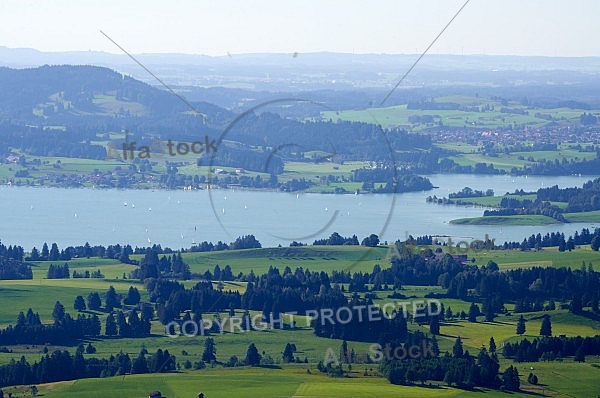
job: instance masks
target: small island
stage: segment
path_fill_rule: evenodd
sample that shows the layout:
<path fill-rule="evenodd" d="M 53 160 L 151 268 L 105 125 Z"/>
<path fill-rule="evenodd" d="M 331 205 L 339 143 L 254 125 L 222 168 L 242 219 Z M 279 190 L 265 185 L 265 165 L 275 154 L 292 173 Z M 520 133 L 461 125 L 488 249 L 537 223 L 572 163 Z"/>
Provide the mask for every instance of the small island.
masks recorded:
<path fill-rule="evenodd" d="M 546 225 L 558 223 L 585 222 L 600 222 L 600 177 L 585 183 L 580 187 L 560 188 L 556 185 L 548 188 L 541 188 L 534 192 L 526 192 L 517 189 L 513 194 L 507 193 L 502 196 L 494 196 L 490 189 L 485 192 L 479 191 L 466 187 L 456 193 L 451 193 L 448 198 L 427 197 L 428 203 L 478 206 L 487 207 L 482 217 L 453 219 L 450 224 L 471 225 Z"/>

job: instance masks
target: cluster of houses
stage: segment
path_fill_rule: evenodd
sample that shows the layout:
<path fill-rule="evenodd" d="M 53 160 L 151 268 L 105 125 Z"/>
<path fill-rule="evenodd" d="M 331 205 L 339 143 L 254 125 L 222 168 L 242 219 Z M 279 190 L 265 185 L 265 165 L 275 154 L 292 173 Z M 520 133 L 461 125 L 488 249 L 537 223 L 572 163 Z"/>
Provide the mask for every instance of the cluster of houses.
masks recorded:
<path fill-rule="evenodd" d="M 461 142 L 465 142 L 476 145 L 482 145 L 488 143 L 493 143 L 503 145 L 513 145 L 522 143 L 526 141 L 551 143 L 555 144 L 562 143 L 600 143 L 600 129 L 596 128 L 575 129 L 570 127 L 560 126 L 547 126 L 542 128 L 522 128 L 510 130 L 503 130 L 483 129 L 479 131 L 475 131 L 471 128 L 467 129 L 453 129 L 434 131 L 431 132 L 433 142 L 448 143 Z"/>

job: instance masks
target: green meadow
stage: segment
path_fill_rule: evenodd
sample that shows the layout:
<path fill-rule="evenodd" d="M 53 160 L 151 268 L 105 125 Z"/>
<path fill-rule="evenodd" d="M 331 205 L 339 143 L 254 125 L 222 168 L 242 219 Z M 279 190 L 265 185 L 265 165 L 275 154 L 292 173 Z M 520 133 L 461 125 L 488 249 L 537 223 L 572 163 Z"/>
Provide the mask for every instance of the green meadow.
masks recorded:
<path fill-rule="evenodd" d="M 514 250 L 491 250 L 477 253 L 470 251 L 468 255 L 469 259 L 478 265 L 486 265 L 490 260 L 497 263 L 502 269 L 529 268 L 535 266 L 570 267 L 573 269 L 580 269 L 583 263 L 593 265 L 595 271 L 600 271 L 600 254 L 590 249 L 589 245 L 584 245 L 572 251 L 559 252 L 557 247 L 544 248 L 539 251 L 532 250 L 528 251 Z"/>
<path fill-rule="evenodd" d="M 561 222 L 548 216 L 538 215 L 511 215 L 509 216 L 488 216 L 454 219 L 449 222 L 453 224 L 466 225 L 540 225 L 561 224 Z M 571 223 L 593 223 L 600 222 L 600 210 L 595 211 L 571 213 L 564 213 L 565 220 Z M 467 201 L 480 206 L 498 207 L 501 198 L 497 197 L 488 197 L 486 198 L 472 198 Z M 561 202 L 553 202 L 553 204 L 565 208 L 567 203 Z"/>
<path fill-rule="evenodd" d="M 90 292 L 96 291 L 103 295 L 111 285 L 115 287 L 116 291 L 125 297 L 130 285 L 137 286 L 142 296 L 146 294 L 144 287 L 135 281 L 124 281 L 120 283 L 113 281 L 98 279 L 57 279 L 53 280 L 43 279 L 36 279 L 32 280 L 22 280 L 0 281 L 0 297 L 2 297 L 2 305 L 0 309 L 0 325 L 14 324 L 19 311 L 25 312 L 30 308 L 39 313 L 43 322 L 48 322 L 52 320 L 51 314 L 56 301 L 60 301 L 65 307 L 67 311 L 73 312 L 73 303 L 76 296 L 80 295 L 86 298 Z"/>
<path fill-rule="evenodd" d="M 251 249 L 232 251 L 186 253 L 181 256 L 189 264 L 192 272 L 202 273 L 207 270 L 212 271 L 217 264 L 222 270 L 226 265 L 230 265 L 235 274 L 242 272 L 246 274 L 253 270 L 255 274 L 265 273 L 270 266 L 277 267 L 282 271 L 287 265 L 293 270 L 298 267 L 312 271 L 352 270 L 352 272 L 365 271 L 371 272 L 375 263 L 383 266 L 387 252 L 387 247 L 370 248 L 363 246 L 307 246 L 303 247 L 290 247 Z"/>
<path fill-rule="evenodd" d="M 243 358 L 249 344 L 254 343 L 262 354 L 273 358 L 273 366 L 252 368 L 242 367 L 229 369 L 218 366 L 198 371 L 185 370 L 186 361 L 193 363 L 200 360 L 206 336 L 170 338 L 166 335 L 164 326 L 154 320 L 150 337 L 134 339 L 99 338 L 88 340 L 98 351 L 90 356 L 101 358 L 124 351 L 134 359 L 143 347 L 151 353 L 160 347 L 175 355 L 181 368 L 176 374 L 132 375 L 102 379 L 86 379 L 38 386 L 40 393 L 48 397 L 144 397 L 152 390 L 159 390 L 168 397 L 187 397 L 203 391 L 207 398 L 237 395 L 248 397 L 280 396 L 285 397 L 381 397 L 390 396 L 423 397 L 473 397 L 477 396 L 500 397 L 506 393 L 491 390 L 465 391 L 441 385 L 423 386 L 394 386 L 378 375 L 377 364 L 354 364 L 347 378 L 330 378 L 318 372 L 315 365 L 324 358 L 328 347 L 338 353 L 342 340 L 316 337 L 308 326 L 306 317 L 295 316 L 296 327 L 292 329 L 240 332 L 226 322 L 223 334 L 211 334 L 216 344 L 218 361 L 225 362 L 233 355 Z M 14 324 L 17 313 L 30 307 L 39 312 L 43 322 L 51 322 L 51 314 L 55 301 L 60 300 L 72 315 L 77 316 L 72 306 L 75 296 L 97 291 L 102 295 L 111 285 L 124 296 L 130 285 L 136 286 L 145 300 L 148 296 L 139 280 L 122 279 L 133 267 L 114 260 L 91 258 L 67 261 L 71 271 L 102 270 L 105 279 L 73 279 L 49 280 L 45 278 L 50 262 L 35 262 L 34 267 L 34 280 L 0 281 L 0 295 L 3 305 L 0 309 L 0 325 Z M 376 263 L 386 268 L 388 247 L 367 248 L 362 246 L 308 246 L 254 249 L 204 253 L 183 253 L 184 260 L 198 273 L 230 265 L 235 276 L 238 272 L 261 274 L 271 266 L 309 269 L 313 271 L 344 270 L 370 272 Z M 520 314 L 499 315 L 494 322 L 484 322 L 481 316 L 476 324 L 455 318 L 443 321 L 438 341 L 441 351 L 451 350 L 456 338 L 461 337 L 465 348 L 474 355 L 493 336 L 500 350 L 505 342 L 537 337 L 543 314 L 550 314 L 554 335 L 589 336 L 600 334 L 600 322 L 588 317 L 575 315 L 561 308 L 553 311 L 525 313 L 527 333 L 523 336 L 516 335 L 516 324 Z M 588 357 L 585 363 L 575 363 L 570 357 L 561 362 L 526 364 L 517 364 L 521 377 L 522 392 L 511 395 L 550 394 L 567 394 L 574 397 L 588 397 L 600 390 L 598 358 Z M 590 263 L 599 271 L 599 256 L 586 245 L 571 252 L 558 252 L 556 248 L 546 248 L 540 251 L 490 250 L 483 252 L 468 251 L 469 261 L 482 266 L 492 259 L 503 269 L 538 266 L 569 266 L 574 269 Z M 426 298 L 429 293 L 443 294 L 445 290 L 437 286 L 406 286 L 399 291 L 406 299 L 390 299 L 391 290 L 372 292 L 376 304 Z M 18 345 L 8 347 L 11 352 L 0 352 L 0 365 L 23 355 L 31 364 L 39 359 L 45 350 L 66 349 L 73 351 L 75 347 Z M 281 355 L 287 342 L 297 346 L 296 356 L 309 363 L 289 365 L 281 365 Z M 469 309 L 470 302 L 445 298 L 439 300 L 455 314 Z M 25 386 L 4 388 L 15 397 L 30 396 L 30 392 Z M 242 282 L 223 282 L 223 289 L 244 292 L 246 284 Z M 526 380 L 529 367 L 534 367 L 541 384 L 533 387 Z M 349 346 L 357 351 L 367 351 L 370 343 L 348 342 Z M 409 321 L 409 329 L 428 333 L 428 326 Z M 513 363 L 501 357 L 501 370 Z M 106 313 L 98 312 L 104 329 Z M 196 281 L 185 281 L 185 285 L 190 288 Z M 209 312 L 204 315 L 208 320 L 216 315 Z M 222 320 L 228 317 L 228 313 L 220 313 Z M 509 313 L 513 308 L 513 304 L 506 304 Z M 288 325 L 291 317 L 285 316 Z"/>
<path fill-rule="evenodd" d="M 547 225 L 560 223 L 558 221 L 550 217 L 541 215 L 512 215 L 510 216 L 488 216 L 482 217 L 462 218 L 451 220 L 450 223 L 460 225 L 505 225 L 509 226 L 514 225 Z"/>
<path fill-rule="evenodd" d="M 461 198 L 453 199 L 451 200 L 460 201 L 466 205 L 475 205 L 485 207 L 499 207 L 501 202 L 503 198 L 509 198 L 521 200 L 529 199 L 530 200 L 535 200 L 536 195 L 532 194 L 530 195 L 515 195 L 493 196 L 488 196 L 468 198 Z"/>
<path fill-rule="evenodd" d="M 313 368 L 310 375 L 304 367 L 287 367 L 283 369 L 270 368 L 216 369 L 199 372 L 187 372 L 179 375 L 143 376 L 128 376 L 124 378 L 97 379 L 81 380 L 74 382 L 55 383 L 46 387 L 42 385 L 40 391 L 50 398 L 66 396 L 73 397 L 143 397 L 153 390 L 160 390 L 167 398 L 182 397 L 194 397 L 201 391 L 209 398 L 230 397 L 234 395 L 245 397 L 340 397 L 369 397 L 396 396 L 400 393 L 404 396 L 435 397 L 456 397 L 463 392 L 452 388 L 425 389 L 417 387 L 406 387 L 392 386 L 383 379 L 374 377 L 359 377 L 334 379 L 321 375 Z"/>
<path fill-rule="evenodd" d="M 466 108 L 453 110 L 436 110 L 408 109 L 408 105 L 404 105 L 356 110 L 328 111 L 321 112 L 322 118 L 326 120 L 344 120 L 378 124 L 385 128 L 392 128 L 397 127 L 410 129 L 412 131 L 425 131 L 434 127 L 444 126 L 451 127 L 467 127 L 495 129 L 499 128 L 520 127 L 538 128 L 547 125 L 549 116 L 559 125 L 567 125 L 578 124 L 580 115 L 590 110 L 581 109 L 559 108 L 546 109 L 527 106 L 517 101 L 505 101 L 459 95 L 435 97 L 434 102 L 439 103 L 449 102 L 458 104 Z M 430 120 L 424 122 L 413 117 L 431 116 Z M 501 112 L 502 109 L 509 112 Z M 522 112 L 528 114 L 521 114 L 517 112 Z"/>
<path fill-rule="evenodd" d="M 448 157 L 461 166 L 474 166 L 479 163 L 493 164 L 495 168 L 510 172 L 512 168 L 522 168 L 523 166 L 544 160 L 553 161 L 556 159 L 560 160 L 565 159 L 568 161 L 575 161 L 590 160 L 595 158 L 595 153 L 591 152 L 582 152 L 571 149 L 566 150 L 559 150 L 555 152 L 545 151 L 519 152 L 501 153 L 492 157 L 482 153 L 461 153 Z"/>
<path fill-rule="evenodd" d="M 565 213 L 564 215 L 566 219 L 570 222 L 600 222 L 600 210 L 596 210 L 598 211 L 594 211 L 575 213 Z"/>
<path fill-rule="evenodd" d="M 145 375 L 132 375 L 102 379 L 87 379 L 47 384 L 38 386 L 40 395 L 52 398 L 66 397 L 75 398 L 147 397 L 150 391 L 159 390 L 166 398 L 194 397 L 200 392 L 204 393 L 206 398 L 226 398 L 237 396 L 252 398 L 277 397 L 293 397 L 302 398 L 335 397 L 377 398 L 381 397 L 438 398 L 505 397 L 508 393 L 485 389 L 467 391 L 436 384 L 422 386 L 393 386 L 380 377 L 363 376 L 363 366 L 354 366 L 348 377 L 340 378 L 330 378 L 318 372 L 314 366 L 287 365 L 282 368 L 274 367 L 239 368 L 225 369 L 220 368 L 185 372 L 177 374 Z M 530 385 L 526 380 L 521 383 L 522 392 L 509 394 L 514 397 L 545 396 L 595 397 L 598 391 L 597 379 L 600 373 L 596 363 L 577 363 L 564 361 L 558 365 L 551 363 L 525 363 L 517 364 L 518 373 L 525 379 L 528 373 L 533 370 L 539 378 L 541 384 L 536 386 Z M 6 392 L 13 392 L 13 397 L 22 396 L 30 396 L 28 389 L 20 387 L 15 389 L 5 389 Z M 559 392 L 569 390 L 567 395 Z"/>

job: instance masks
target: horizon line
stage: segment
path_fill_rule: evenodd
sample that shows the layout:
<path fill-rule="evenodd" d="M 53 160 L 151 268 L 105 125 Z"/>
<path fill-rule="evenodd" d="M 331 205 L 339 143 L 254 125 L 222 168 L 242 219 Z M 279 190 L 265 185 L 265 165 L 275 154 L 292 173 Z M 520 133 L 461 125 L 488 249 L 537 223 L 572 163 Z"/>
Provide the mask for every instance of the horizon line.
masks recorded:
<path fill-rule="evenodd" d="M 179 52 L 130 52 L 138 56 L 174 56 L 195 57 L 218 58 L 233 58 L 233 56 L 291 56 L 295 58 L 299 55 L 339 55 L 362 56 L 414 56 L 419 54 L 418 51 L 412 52 L 356 52 L 323 50 L 305 52 L 295 51 L 268 51 L 242 52 L 226 51 L 221 54 L 210 54 Z M 445 56 L 464 57 L 475 56 L 509 58 L 509 57 L 522 58 L 574 59 L 593 58 L 600 58 L 600 55 L 555 55 L 533 54 L 502 54 L 482 52 L 452 53 L 454 52 L 433 52 L 426 54 L 429 56 Z M 32 51 L 41 54 L 94 54 L 124 57 L 123 53 L 103 50 L 94 50 L 90 49 L 86 50 L 79 49 L 69 50 L 42 50 L 31 47 L 12 47 L 5 45 L 0 45 L 0 49 L 12 51 Z"/>

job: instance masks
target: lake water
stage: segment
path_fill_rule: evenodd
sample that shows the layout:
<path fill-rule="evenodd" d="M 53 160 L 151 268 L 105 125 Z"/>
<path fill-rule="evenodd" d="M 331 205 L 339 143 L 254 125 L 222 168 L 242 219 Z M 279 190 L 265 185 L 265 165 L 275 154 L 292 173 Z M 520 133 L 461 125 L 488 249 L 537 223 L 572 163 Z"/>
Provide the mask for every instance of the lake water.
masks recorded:
<path fill-rule="evenodd" d="M 0 186 L 0 238 L 3 244 L 18 244 L 29 250 L 34 246 L 40 248 L 44 242 L 56 242 L 61 247 L 86 243 L 99 244 L 129 243 L 133 246 L 147 246 L 155 243 L 174 248 L 189 247 L 195 242 L 220 240 L 229 243 L 239 236 L 253 233 L 263 246 L 288 245 L 293 240 L 311 243 L 316 239 L 328 237 L 334 230 L 344 236 L 357 235 L 359 240 L 372 233 L 379 234 L 382 241 L 394 241 L 409 235 L 445 235 L 468 240 L 483 238 L 486 234 L 497 243 L 512 240 L 520 241 L 533 233 L 559 231 L 568 235 L 584 227 L 595 228 L 593 223 L 559 224 L 547 226 L 482 226 L 452 225 L 447 222 L 456 218 L 481 216 L 484 209 L 480 208 L 427 204 L 424 199 L 429 195 L 446 196 L 467 186 L 479 190 L 493 189 L 497 195 L 520 189 L 530 191 L 554 185 L 562 187 L 579 186 L 593 177 L 524 177 L 439 174 L 428 176 L 437 189 L 425 192 L 372 195 L 335 195 L 227 190 L 174 191 L 73 189 L 13 187 Z"/>

